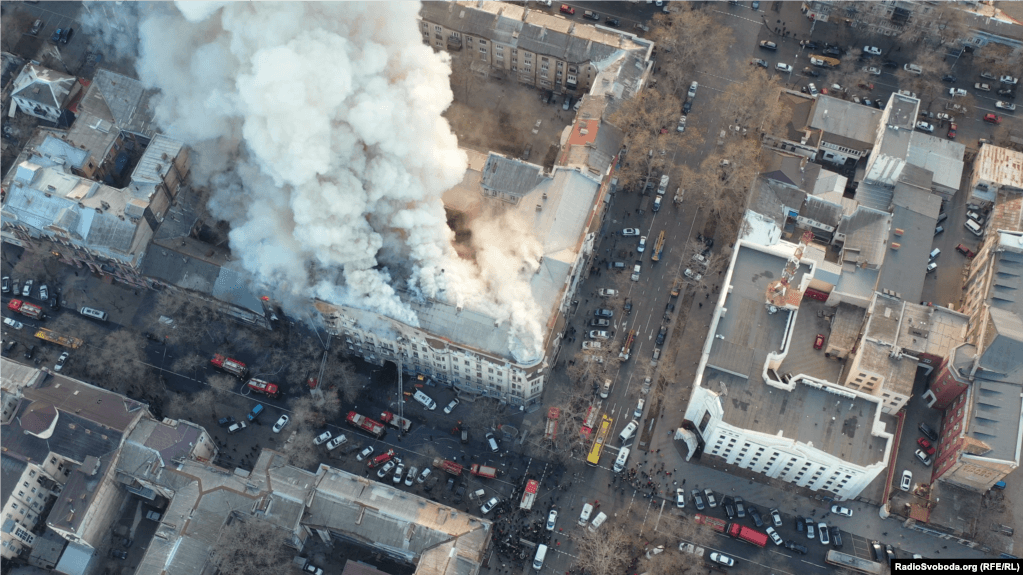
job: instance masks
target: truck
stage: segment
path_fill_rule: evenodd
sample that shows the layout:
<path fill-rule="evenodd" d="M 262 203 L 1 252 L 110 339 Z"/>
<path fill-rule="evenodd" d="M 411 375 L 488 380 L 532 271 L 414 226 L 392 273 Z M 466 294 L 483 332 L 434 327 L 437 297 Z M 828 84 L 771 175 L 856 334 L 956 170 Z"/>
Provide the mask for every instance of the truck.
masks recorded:
<path fill-rule="evenodd" d="M 405 418 L 396 415 L 388 411 L 383 411 L 380 417 L 382 421 L 398 429 L 404 433 L 408 433 L 412 425 L 411 421 Z"/>
<path fill-rule="evenodd" d="M 470 473 L 475 476 L 493 479 L 497 477 L 498 472 L 495 467 L 476 464 L 472 464 L 470 467 Z"/>
<path fill-rule="evenodd" d="M 14 312 L 19 313 L 33 319 L 42 319 L 42 309 L 34 305 L 18 299 L 11 299 L 7 304 L 8 309 Z"/>
<path fill-rule="evenodd" d="M 767 534 L 746 526 L 740 525 L 736 523 L 730 523 L 727 530 L 727 534 L 732 537 L 762 548 L 766 545 L 768 538 Z"/>
<path fill-rule="evenodd" d="M 697 514 L 693 517 L 697 524 L 705 525 L 720 533 L 725 533 L 728 526 L 728 523 L 722 520 L 701 514 Z"/>
<path fill-rule="evenodd" d="M 529 480 L 526 485 L 520 504 L 520 509 L 531 510 L 533 504 L 537 495 L 539 486 L 539 482 L 535 480 Z"/>
<path fill-rule="evenodd" d="M 260 379 L 252 378 L 246 384 L 249 390 L 258 393 L 266 395 L 269 397 L 277 397 L 279 394 L 279 389 L 277 385 Z"/>
<path fill-rule="evenodd" d="M 619 359 L 623 361 L 628 361 L 631 350 L 631 347 L 634 341 L 635 335 L 635 329 L 629 330 L 629 332 L 621 351 L 619 355 Z"/>
<path fill-rule="evenodd" d="M 248 371 L 246 365 L 233 359 L 227 357 L 221 354 L 215 354 L 209 362 L 216 368 L 222 370 L 235 376 L 242 380 L 247 375 Z"/>
<path fill-rule="evenodd" d="M 840 65 L 841 61 L 838 59 L 816 54 L 810 54 L 809 59 L 810 63 L 815 66 L 829 68 L 834 68 Z"/>
<path fill-rule="evenodd" d="M 379 466 L 389 461 L 394 458 L 395 452 L 392 450 L 388 450 L 388 451 L 376 457 L 371 459 L 368 464 L 369 468 L 374 468 Z"/>
<path fill-rule="evenodd" d="M 556 441 L 558 424 L 560 416 L 560 409 L 552 406 L 548 411 L 544 439 L 551 441 Z"/>
<path fill-rule="evenodd" d="M 461 475 L 463 470 L 463 466 L 452 461 L 448 460 L 442 460 L 438 458 L 433 460 L 433 465 L 452 475 Z"/>
<path fill-rule="evenodd" d="M 651 253 L 651 258 L 653 262 L 658 262 L 662 254 L 663 249 L 665 240 L 665 231 L 662 230 L 659 235 L 656 241 L 653 249 Z"/>
<path fill-rule="evenodd" d="M 365 417 L 351 410 L 346 416 L 346 420 L 350 425 L 368 433 L 379 439 L 385 434 L 385 428 L 383 424 L 374 420 Z"/>
<path fill-rule="evenodd" d="M 700 514 L 696 514 L 694 518 L 697 524 L 705 525 L 718 532 L 726 534 L 732 537 L 760 547 L 764 547 L 768 540 L 767 534 L 745 526 L 735 523 L 731 523 L 712 517 Z"/>
<path fill-rule="evenodd" d="M 77 349 L 84 345 L 84 341 L 81 339 L 69 336 L 63 336 L 47 329 L 40 328 L 35 334 L 35 337 L 66 347 L 73 349 Z"/>

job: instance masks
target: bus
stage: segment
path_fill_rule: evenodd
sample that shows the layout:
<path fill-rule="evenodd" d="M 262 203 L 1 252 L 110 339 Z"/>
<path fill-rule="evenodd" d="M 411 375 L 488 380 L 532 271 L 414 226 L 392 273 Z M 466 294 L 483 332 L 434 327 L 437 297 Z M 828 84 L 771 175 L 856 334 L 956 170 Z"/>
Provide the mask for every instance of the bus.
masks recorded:
<path fill-rule="evenodd" d="M 826 563 L 842 567 L 848 568 L 854 571 L 874 575 L 881 575 L 884 571 L 884 564 L 860 558 L 833 550 L 829 550 L 825 558 Z"/>
<path fill-rule="evenodd" d="M 587 459 L 588 466 L 597 466 L 607 436 L 612 426 L 613 419 L 606 414 L 604 414 L 598 430 L 593 444 L 589 452 Z"/>

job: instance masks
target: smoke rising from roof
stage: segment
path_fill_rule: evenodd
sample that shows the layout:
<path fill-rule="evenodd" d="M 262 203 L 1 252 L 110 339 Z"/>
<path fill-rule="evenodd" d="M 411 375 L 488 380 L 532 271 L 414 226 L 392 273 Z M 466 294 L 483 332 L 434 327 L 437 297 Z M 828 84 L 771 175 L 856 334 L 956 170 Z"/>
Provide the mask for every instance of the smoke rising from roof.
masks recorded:
<path fill-rule="evenodd" d="M 423 296 L 471 307 L 512 323 L 511 350 L 521 360 L 539 357 L 542 331 L 529 285 L 540 248 L 527 242 L 512 246 L 496 228 L 471 262 L 457 257 L 440 195 L 461 180 L 468 162 L 442 113 L 452 102 L 448 56 L 423 45 L 418 28 L 419 3 L 218 3 L 186 2 L 173 5 L 155 5 L 141 18 L 138 69 L 141 82 L 162 92 L 154 99 L 156 120 L 164 132 L 189 144 L 195 151 L 192 179 L 213 189 L 210 212 L 231 223 L 230 244 L 241 265 L 275 290 L 278 299 L 317 297 L 326 301 L 372 310 L 417 326 L 415 312 L 397 297 L 394 284 Z"/>

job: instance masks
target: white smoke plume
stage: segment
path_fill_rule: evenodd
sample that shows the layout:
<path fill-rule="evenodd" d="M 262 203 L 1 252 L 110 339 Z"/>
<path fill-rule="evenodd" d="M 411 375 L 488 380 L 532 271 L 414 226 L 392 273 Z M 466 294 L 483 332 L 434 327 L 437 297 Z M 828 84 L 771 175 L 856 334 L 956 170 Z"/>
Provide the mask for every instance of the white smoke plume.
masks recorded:
<path fill-rule="evenodd" d="M 181 2 L 174 5 L 150 4 L 140 19 L 138 73 L 145 86 L 159 89 L 154 111 L 160 129 L 196 149 L 193 177 L 214 189 L 210 211 L 231 223 L 230 246 L 244 268 L 277 290 L 278 297 L 312 297 L 371 310 L 417 326 L 416 314 L 396 295 L 395 284 L 427 297 L 464 305 L 512 323 L 511 349 L 520 360 L 539 357 L 543 327 L 528 284 L 540 250 L 537 244 L 510 245 L 498 226 L 478 231 L 476 262 L 460 259 L 452 246 L 454 235 L 447 225 L 440 194 L 461 180 L 468 162 L 442 113 L 452 102 L 448 56 L 423 45 L 418 27 L 419 3 L 279 2 Z"/>

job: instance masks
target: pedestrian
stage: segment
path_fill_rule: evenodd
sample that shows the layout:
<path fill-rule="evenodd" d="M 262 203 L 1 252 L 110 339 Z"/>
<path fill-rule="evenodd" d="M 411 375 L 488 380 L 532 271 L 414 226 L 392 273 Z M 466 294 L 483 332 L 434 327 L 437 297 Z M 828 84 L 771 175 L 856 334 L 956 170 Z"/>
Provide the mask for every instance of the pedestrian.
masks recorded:
<path fill-rule="evenodd" d="M 702 308 L 702 302 L 699 302 L 699 307 Z"/>

